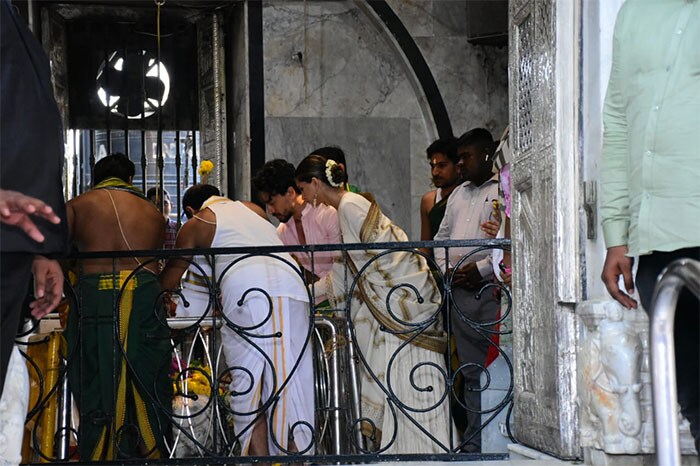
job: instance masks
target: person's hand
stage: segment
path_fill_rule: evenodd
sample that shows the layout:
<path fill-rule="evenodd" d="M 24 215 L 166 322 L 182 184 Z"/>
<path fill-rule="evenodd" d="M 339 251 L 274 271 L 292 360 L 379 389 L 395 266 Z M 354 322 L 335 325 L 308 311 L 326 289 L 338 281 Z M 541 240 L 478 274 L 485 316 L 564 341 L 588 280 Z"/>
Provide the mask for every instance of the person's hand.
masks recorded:
<path fill-rule="evenodd" d="M 61 300 L 63 288 L 64 274 L 58 262 L 42 256 L 35 256 L 32 266 L 32 272 L 34 276 L 35 286 L 34 294 L 36 299 L 29 305 L 32 316 L 38 320 L 48 313 L 55 309 Z"/>
<path fill-rule="evenodd" d="M 513 286 L 512 285 L 512 273 L 510 272 L 501 271 L 500 273 L 500 277 L 503 283 L 509 287 Z"/>
<path fill-rule="evenodd" d="M 611 296 L 627 309 L 636 309 L 638 305 L 636 300 L 628 296 L 634 293 L 634 287 L 632 275 L 632 271 L 633 259 L 626 256 L 628 250 L 627 246 L 618 246 L 608 248 L 601 278 Z M 622 277 L 627 293 L 620 289 L 618 284 L 620 275 Z"/>
<path fill-rule="evenodd" d="M 510 287 L 512 286 L 512 266 L 511 255 L 509 251 L 504 251 L 504 255 L 502 259 L 499 264 L 501 281 L 507 286 Z"/>
<path fill-rule="evenodd" d="M 67 325 L 67 321 L 69 316 L 70 310 L 70 303 L 67 298 L 63 298 L 57 307 L 57 312 L 59 317 L 59 321 L 61 328 L 65 329 Z"/>
<path fill-rule="evenodd" d="M 173 298 L 171 292 L 167 292 L 162 295 L 163 304 L 167 317 L 176 317 L 177 302 Z"/>
<path fill-rule="evenodd" d="M 53 212 L 52 208 L 40 200 L 15 191 L 4 190 L 0 190 L 0 222 L 19 227 L 30 237 L 38 242 L 44 242 L 44 236 L 39 230 L 34 222 L 32 221 L 31 216 L 35 216 L 43 218 L 55 224 L 60 223 L 60 218 Z"/>
<path fill-rule="evenodd" d="M 488 221 L 481 223 L 480 227 L 483 232 L 488 236 L 495 239 L 500 229 L 500 222 L 496 220 L 488 220 Z"/>
<path fill-rule="evenodd" d="M 453 287 L 460 288 L 464 288 L 468 290 L 473 290 L 480 284 L 483 282 L 483 278 L 479 272 L 476 263 L 471 262 L 454 271 L 452 283 Z"/>

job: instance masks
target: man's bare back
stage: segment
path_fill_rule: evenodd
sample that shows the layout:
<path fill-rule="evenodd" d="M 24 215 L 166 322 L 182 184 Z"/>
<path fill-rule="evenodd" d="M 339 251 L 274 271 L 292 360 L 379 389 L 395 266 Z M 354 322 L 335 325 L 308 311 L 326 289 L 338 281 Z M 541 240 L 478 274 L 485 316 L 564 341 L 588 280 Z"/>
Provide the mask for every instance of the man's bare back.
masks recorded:
<path fill-rule="evenodd" d="M 83 194 L 67 203 L 67 216 L 71 240 L 81 252 L 143 250 L 163 248 L 165 225 L 163 217 L 154 205 L 145 199 L 126 191 L 113 189 L 96 189 Z M 84 262 L 83 273 L 111 273 L 113 269 L 112 259 L 95 259 Z M 121 258 L 116 260 L 116 265 L 119 270 L 128 270 L 136 268 L 138 264 L 134 258 Z M 157 268 L 154 263 L 147 268 L 155 272 Z M 120 218 L 118 222 L 114 205 Z M 142 263 L 149 258 L 139 258 Z"/>

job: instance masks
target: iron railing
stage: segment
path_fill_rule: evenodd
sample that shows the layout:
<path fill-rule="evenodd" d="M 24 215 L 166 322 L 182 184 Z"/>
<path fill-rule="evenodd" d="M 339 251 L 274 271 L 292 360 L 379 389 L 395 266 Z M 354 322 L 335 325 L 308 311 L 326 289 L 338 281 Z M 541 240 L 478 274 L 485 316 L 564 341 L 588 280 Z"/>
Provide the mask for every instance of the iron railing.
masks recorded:
<path fill-rule="evenodd" d="M 323 245 L 97 253 L 82 253 L 72 256 L 77 273 L 65 287 L 76 334 L 61 335 L 61 328 L 20 340 L 34 386 L 26 425 L 24 462 L 58 463 L 68 461 L 90 462 L 78 456 L 85 435 L 81 426 L 80 408 L 88 401 L 84 386 L 76 392 L 76 379 L 86 381 L 105 375 L 80 373 L 92 351 L 87 345 L 96 320 L 108 321 L 113 373 L 107 374 L 115 397 L 98 422 L 111 426 L 120 413 L 119 396 L 133 404 L 135 395 L 121 392 L 120 380 L 129 379 L 154 415 L 153 430 L 163 436 L 162 457 L 187 458 L 183 464 L 225 464 L 265 461 L 289 463 L 360 463 L 391 460 L 440 460 L 481 458 L 506 459 L 505 452 L 486 454 L 461 453 L 467 444 L 494 422 L 502 422 L 513 402 L 512 362 L 498 340 L 511 333 L 507 326 L 512 308 L 511 292 L 496 280 L 485 281 L 470 292 L 478 299 L 501 299 L 500 313 L 485 322 L 474 318 L 453 299 L 453 274 L 416 249 L 423 247 L 443 249 L 448 257 L 449 248 L 474 248 L 454 268 L 467 263 L 471 255 L 491 249 L 510 249 L 509 240 L 464 240 L 456 241 Z M 256 383 L 254 371 L 242 365 L 232 366 L 224 357 L 224 346 L 235 340 L 238 348 L 261 356 L 270 368 L 278 366 L 265 347 L 283 336 L 280 331 L 263 333 L 273 317 L 272 308 L 253 325 L 240 325 L 229 310 L 222 308 L 222 280 L 233 269 L 205 271 L 190 258 L 199 256 L 214 264 L 216 256 L 235 255 L 235 264 L 265 256 L 282 261 L 303 278 L 296 264 L 280 258 L 279 253 L 307 253 L 313 261 L 317 253 L 337 250 L 343 272 L 345 300 L 332 307 L 309 306 L 301 348 L 281 379 L 274 370 L 266 376 L 272 388 L 253 411 L 242 413 L 232 408 L 233 397 L 245 395 L 246 389 L 231 390 L 236 377 L 252 389 Z M 200 270 L 206 292 L 203 308 L 189 317 L 166 317 L 166 306 L 171 299 L 196 306 L 184 290 L 161 290 L 147 307 L 159 328 L 145 332 L 147 350 L 167 345 L 162 360 L 149 361 L 154 369 L 145 382 L 139 368 L 141 355 L 130 352 L 124 299 L 139 279 L 139 272 L 174 258 L 186 258 L 195 270 Z M 374 264 L 393 254 L 405 254 L 403 261 L 425 256 L 432 270 L 428 279 L 439 285 L 438 302 L 427 318 L 410 322 L 401 308 L 393 309 L 390 302 L 398 293 L 426 306 L 429 296 L 420 296 L 414 284 L 395 282 L 385 269 L 382 286 L 390 287 L 384 303 L 379 303 L 384 320 L 376 328 L 375 339 L 388 340 L 376 348 L 392 347 L 384 365 L 378 366 L 362 336 L 357 334 L 356 304 L 366 298 L 361 289 Z M 448 343 L 452 339 L 452 320 L 459 319 L 470 327 L 475 338 L 487 342 L 491 353 L 501 358 L 507 382 L 494 401 L 485 406 L 483 394 L 492 393 L 490 369 L 483 360 L 457 365 L 448 353 L 429 361 L 421 358 L 429 353 L 410 353 L 418 340 L 444 334 Z M 304 387 L 313 392 L 315 418 L 290 425 L 290 440 L 310 437 L 310 442 L 291 451 L 283 439 L 275 438 L 269 425 L 275 415 L 283 410 L 281 395 L 311 355 L 313 380 L 303 380 Z M 87 299 L 78 284 L 89 276 L 81 271 L 91 259 L 111 257 L 116 272 L 118 258 L 141 257 L 141 265 L 119 277 L 117 271 L 107 282 L 110 316 L 90 315 Z M 128 419 L 107 433 L 104 442 L 114 447 L 113 458 L 126 465 L 153 455 L 155 449 L 133 440 L 143 436 L 143 426 L 138 419 Z M 256 458 L 241 457 L 240 437 L 260 418 L 266 419 L 269 438 L 282 455 Z M 362 396 L 371 384 L 383 400 L 388 417 L 380 426 L 367 411 Z M 482 420 L 466 437 L 460 436 L 452 417 L 461 410 Z M 373 258 L 353 273 L 346 260 L 351 251 L 372 251 Z M 478 408 L 465 405 L 459 389 L 481 393 L 482 405 Z M 460 387 L 460 374 L 476 370 L 480 376 L 476 386 Z M 444 412 L 439 434 L 423 421 Z M 263 283 L 245 292 L 271 299 Z M 164 400 L 155 388 L 166 377 L 170 395 Z M 419 355 L 411 367 L 398 369 L 409 354 Z M 416 400 L 434 400 L 416 406 L 397 393 L 408 393 Z M 308 286 L 308 302 L 317 303 L 317 286 Z M 424 445 L 416 450 L 396 445 Z M 379 441 L 387 426 L 393 432 Z M 252 420 L 241 428 L 242 417 Z"/>
<path fill-rule="evenodd" d="M 700 299 L 700 262 L 692 259 L 679 259 L 670 264 L 661 274 L 655 287 L 652 304 L 650 345 L 652 369 L 654 420 L 658 464 L 665 466 L 676 466 L 681 464 L 678 408 L 674 340 L 674 321 L 676 313 L 676 304 L 682 289 L 687 288 Z M 687 309 L 682 312 L 697 312 L 697 309 Z"/>

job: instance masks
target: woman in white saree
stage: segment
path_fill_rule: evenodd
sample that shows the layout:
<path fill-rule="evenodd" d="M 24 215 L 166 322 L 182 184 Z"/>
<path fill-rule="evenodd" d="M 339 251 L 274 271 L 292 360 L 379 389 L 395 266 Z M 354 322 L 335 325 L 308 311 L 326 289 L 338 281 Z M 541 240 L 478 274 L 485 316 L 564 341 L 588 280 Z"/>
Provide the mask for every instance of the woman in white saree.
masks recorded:
<path fill-rule="evenodd" d="M 347 283 L 345 264 L 336 262 L 331 273 L 316 284 L 316 293 L 324 293 L 334 308 L 344 308 L 348 303 L 347 293 L 352 292 L 348 310 L 361 360 L 361 388 L 362 430 L 369 442 L 369 449 L 393 453 L 445 453 L 450 447 L 451 424 L 446 384 L 447 373 L 445 366 L 446 337 L 442 329 L 440 311 L 441 295 L 424 258 L 412 250 L 390 252 L 379 250 L 356 250 L 347 252 Z M 297 183 L 305 200 L 314 204 L 321 202 L 337 208 L 343 243 L 375 243 L 408 241 L 405 232 L 384 215 L 372 198 L 342 190 L 344 175 L 341 165 L 317 155 L 310 155 L 301 162 L 296 171 Z M 354 276 L 357 280 L 354 288 L 350 289 Z"/>

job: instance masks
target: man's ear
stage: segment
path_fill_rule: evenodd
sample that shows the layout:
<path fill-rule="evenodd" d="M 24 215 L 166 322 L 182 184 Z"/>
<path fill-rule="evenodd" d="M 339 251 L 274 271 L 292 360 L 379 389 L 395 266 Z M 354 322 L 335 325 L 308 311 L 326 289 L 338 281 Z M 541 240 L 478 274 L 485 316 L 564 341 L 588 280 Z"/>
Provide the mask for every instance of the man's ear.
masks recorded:
<path fill-rule="evenodd" d="M 292 198 L 296 198 L 298 194 L 293 186 L 289 186 L 286 191 L 285 195 L 290 197 Z"/>
<path fill-rule="evenodd" d="M 183 209 L 185 210 L 185 214 L 188 219 L 191 219 L 196 213 L 196 211 L 191 207 L 187 206 Z"/>

